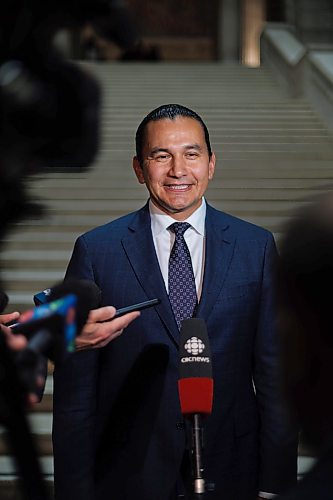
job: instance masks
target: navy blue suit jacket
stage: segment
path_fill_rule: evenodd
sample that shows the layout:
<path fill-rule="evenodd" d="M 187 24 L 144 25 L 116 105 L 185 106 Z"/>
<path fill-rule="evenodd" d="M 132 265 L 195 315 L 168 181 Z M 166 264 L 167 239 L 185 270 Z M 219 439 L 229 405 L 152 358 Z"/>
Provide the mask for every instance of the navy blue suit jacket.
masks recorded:
<path fill-rule="evenodd" d="M 181 415 L 177 388 L 179 335 L 159 266 L 153 243 L 148 205 L 142 209 L 89 232 L 77 239 L 66 276 L 94 280 L 101 289 L 103 305 L 121 307 L 155 297 L 162 300 L 155 308 L 143 311 L 121 336 L 102 349 L 75 353 L 63 366 L 56 367 L 54 385 L 54 424 L 55 486 L 58 500 L 77 498 L 84 499 L 169 500 L 173 498 L 186 445 L 186 429 Z M 215 382 L 213 412 L 205 421 L 205 476 L 209 491 L 208 499 L 255 499 L 258 490 L 278 493 L 296 479 L 296 446 L 295 435 L 288 426 L 279 395 L 277 345 L 273 298 L 272 269 L 276 251 L 272 235 L 265 230 L 207 206 L 205 268 L 202 294 L 197 313 L 206 322 L 212 350 L 213 372 Z"/>

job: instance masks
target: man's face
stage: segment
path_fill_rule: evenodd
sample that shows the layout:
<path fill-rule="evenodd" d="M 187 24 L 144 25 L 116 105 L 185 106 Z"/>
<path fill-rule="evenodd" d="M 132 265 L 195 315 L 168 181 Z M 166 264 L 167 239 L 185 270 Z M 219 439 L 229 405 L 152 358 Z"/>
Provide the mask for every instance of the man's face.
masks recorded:
<path fill-rule="evenodd" d="M 201 204 L 202 197 L 206 190 L 209 181 L 213 177 L 215 166 L 215 154 L 209 157 L 203 129 L 200 123 L 194 119 L 180 116 L 173 119 L 164 119 L 149 122 L 146 127 L 143 149 L 143 169 L 135 156 L 133 166 L 139 182 L 146 185 L 149 191 L 152 202 L 167 214 L 178 220 L 183 220 L 189 217 Z"/>

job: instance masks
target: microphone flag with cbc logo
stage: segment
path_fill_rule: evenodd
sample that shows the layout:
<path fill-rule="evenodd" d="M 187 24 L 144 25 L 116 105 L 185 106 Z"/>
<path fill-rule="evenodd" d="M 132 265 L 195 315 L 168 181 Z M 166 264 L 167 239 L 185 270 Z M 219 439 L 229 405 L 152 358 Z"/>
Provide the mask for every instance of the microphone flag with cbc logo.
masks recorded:
<path fill-rule="evenodd" d="M 211 353 L 207 329 L 204 320 L 197 318 L 183 320 L 180 332 L 179 363 L 179 375 L 178 386 L 181 409 L 182 414 L 189 416 L 195 414 L 201 414 L 206 415 L 211 414 L 212 410 L 213 396 L 213 385 Z"/>

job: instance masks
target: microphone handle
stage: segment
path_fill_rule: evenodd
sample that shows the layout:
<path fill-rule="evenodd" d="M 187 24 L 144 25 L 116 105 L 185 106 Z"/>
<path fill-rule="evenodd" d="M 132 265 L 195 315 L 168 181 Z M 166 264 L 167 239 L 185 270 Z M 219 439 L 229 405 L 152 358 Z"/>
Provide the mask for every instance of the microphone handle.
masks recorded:
<path fill-rule="evenodd" d="M 33 437 L 30 431 L 29 423 L 25 413 L 24 403 L 25 395 L 13 360 L 12 353 L 8 347 L 3 334 L 0 331 L 0 370 L 2 375 L 0 378 L 0 422 L 6 429 L 5 437 L 8 439 L 9 445 L 12 451 L 18 472 L 21 480 L 18 484 L 21 489 L 22 499 L 29 500 L 48 500 L 49 496 L 41 469 L 35 444 Z"/>
<path fill-rule="evenodd" d="M 203 476 L 202 453 L 202 443 L 203 437 L 202 433 L 201 414 L 195 414 L 194 413 L 192 423 L 193 447 L 192 451 L 193 471 L 193 487 L 195 495 L 200 495 L 199 498 L 202 498 L 202 496 L 205 492 L 205 482 Z"/>
<path fill-rule="evenodd" d="M 38 354 L 46 353 L 52 344 L 53 338 L 52 332 L 48 329 L 42 328 L 35 333 L 29 340 L 27 347 L 30 350 Z"/>
<path fill-rule="evenodd" d="M 46 380 L 47 372 L 47 359 L 46 354 L 50 348 L 53 338 L 53 334 L 48 330 L 44 329 L 38 331 L 29 341 L 25 349 L 16 353 L 14 359 L 17 370 L 17 374 L 25 391 L 35 393 L 40 399 L 42 396 L 44 387 L 37 387 L 37 380 L 40 375 Z"/>

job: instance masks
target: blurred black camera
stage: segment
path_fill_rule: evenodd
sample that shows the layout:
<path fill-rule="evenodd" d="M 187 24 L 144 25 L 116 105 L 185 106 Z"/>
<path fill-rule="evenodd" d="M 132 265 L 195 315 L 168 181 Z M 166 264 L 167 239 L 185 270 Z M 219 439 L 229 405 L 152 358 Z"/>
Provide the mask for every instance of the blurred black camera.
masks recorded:
<path fill-rule="evenodd" d="M 62 169 L 84 169 L 92 162 L 98 148 L 99 114 L 99 92 L 98 85 L 88 73 L 65 59 L 54 47 L 54 36 L 62 28 L 77 29 L 82 23 L 108 13 L 109 3 L 102 0 L 82 0 L 42 2 L 18 0 L 5 0 L 2 10 L 2 19 L 0 27 L 1 44 L 0 55 L 0 108 L 1 116 L 0 131 L 1 175 L 15 172 L 24 175 L 43 168 Z"/>
<path fill-rule="evenodd" d="M 33 206 L 25 192 L 25 179 L 33 173 L 48 171 L 78 171 L 86 169 L 90 165 L 98 150 L 100 94 L 98 84 L 82 67 L 65 59 L 54 46 L 54 37 L 60 29 L 79 29 L 84 24 L 109 14 L 110 4 L 105 0 L 46 0 L 42 2 L 35 0 L 3 0 L 1 4 L 0 33 L 0 239 L 6 231 L 9 223 L 31 214 Z M 19 472 L 22 497 L 31 500 L 48 498 L 47 492 L 37 458 L 37 454 L 25 414 L 25 393 L 29 385 L 34 383 L 36 357 L 31 349 L 18 353 L 19 359 L 14 360 L 14 353 L 9 349 L 4 335 L 0 335 L 0 423 L 6 427 L 8 439 Z M 0 295 L 0 309 L 6 307 L 6 297 Z M 49 338 L 41 331 L 42 341 Z M 22 384 L 22 377 L 29 382 Z M 22 375 L 22 364 L 25 370 Z"/>
<path fill-rule="evenodd" d="M 97 21 L 110 14 L 111 4 L 105 0 L 66 0 L 38 2 L 34 0 L 3 0 L 1 7 L 0 37 L 0 238 L 9 223 L 32 213 L 24 188 L 24 181 L 27 176 L 37 172 L 81 171 L 88 168 L 98 151 L 99 133 L 100 92 L 97 82 L 83 67 L 68 60 L 55 48 L 54 37 L 61 28 L 76 33 L 85 23 Z"/>

